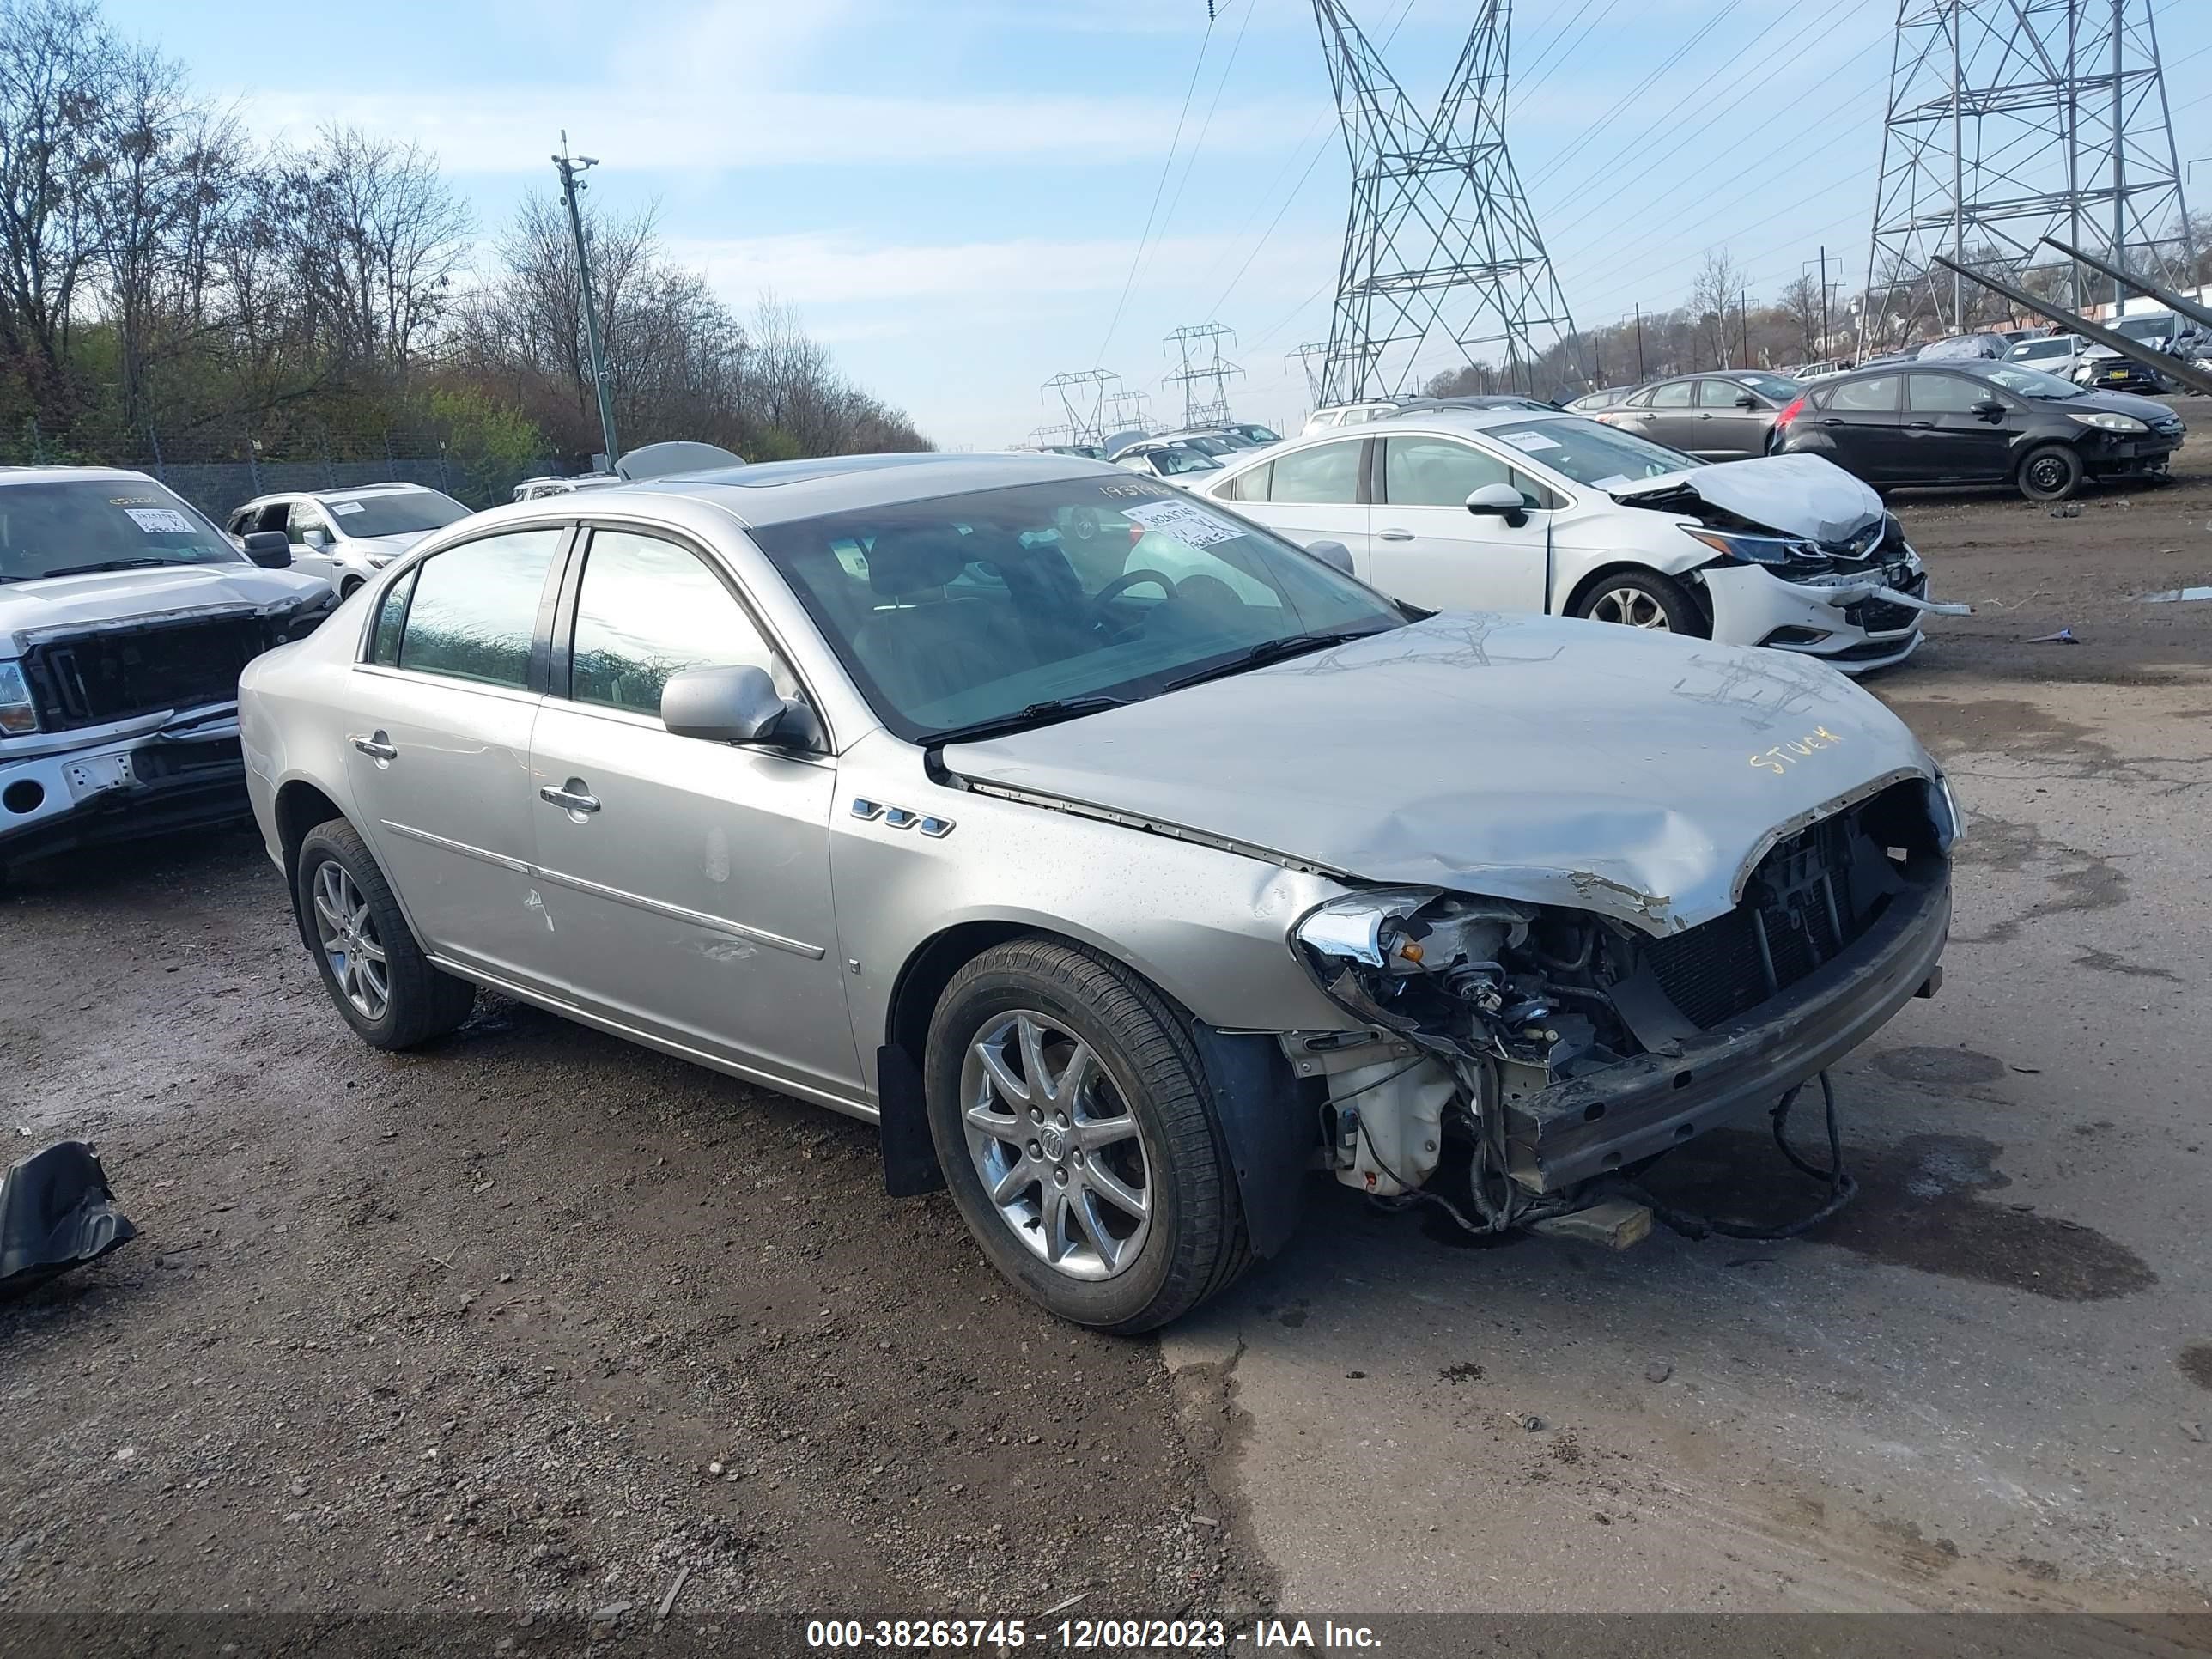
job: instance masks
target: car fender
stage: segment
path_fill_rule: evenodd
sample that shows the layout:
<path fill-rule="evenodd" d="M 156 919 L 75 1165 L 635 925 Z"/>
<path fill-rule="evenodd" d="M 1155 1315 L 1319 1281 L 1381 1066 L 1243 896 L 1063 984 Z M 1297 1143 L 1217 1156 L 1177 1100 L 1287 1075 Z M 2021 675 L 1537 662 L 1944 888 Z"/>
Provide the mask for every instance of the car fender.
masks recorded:
<path fill-rule="evenodd" d="M 1674 514 L 1626 507 L 1565 528 L 1554 538 L 1552 549 L 1551 610 L 1564 615 L 1571 599 L 1593 575 L 1603 569 L 1637 566 L 1677 580 L 1719 557 L 1712 550 L 1684 533 L 1682 526 L 1694 522 Z"/>

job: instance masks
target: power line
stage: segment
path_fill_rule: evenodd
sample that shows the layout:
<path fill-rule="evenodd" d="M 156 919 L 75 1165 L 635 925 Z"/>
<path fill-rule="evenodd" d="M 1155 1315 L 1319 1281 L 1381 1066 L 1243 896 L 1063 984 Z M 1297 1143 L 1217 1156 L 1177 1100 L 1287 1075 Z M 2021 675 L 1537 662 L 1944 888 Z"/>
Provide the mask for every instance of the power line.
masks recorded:
<path fill-rule="evenodd" d="M 1175 157 L 1212 36 L 1213 20 L 1210 15 L 1186 90 L 1169 149 L 1164 161 L 1139 240 L 1117 303 L 1097 357 L 1103 359 L 1124 310 L 1145 251 Z"/>

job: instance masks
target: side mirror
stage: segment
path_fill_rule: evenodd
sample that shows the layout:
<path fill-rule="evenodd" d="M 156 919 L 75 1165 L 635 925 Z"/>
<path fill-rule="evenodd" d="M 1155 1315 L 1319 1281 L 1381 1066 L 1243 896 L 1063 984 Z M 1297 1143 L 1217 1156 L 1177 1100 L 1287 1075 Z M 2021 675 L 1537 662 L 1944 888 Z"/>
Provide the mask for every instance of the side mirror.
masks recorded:
<path fill-rule="evenodd" d="M 2002 419 L 2007 412 L 2007 405 L 2000 400 L 1993 398 L 1984 398 L 1977 402 L 1973 406 L 1974 412 L 1985 420 L 1995 422 Z"/>
<path fill-rule="evenodd" d="M 1493 483 L 1480 487 L 1468 495 L 1465 502 L 1468 512 L 1476 516 L 1498 516 L 1510 526 L 1518 528 L 1527 520 L 1527 502 L 1518 489 L 1509 484 Z"/>
<path fill-rule="evenodd" d="M 750 665 L 701 667 L 672 674 L 663 687 L 659 710 L 665 728 L 675 735 L 722 744 L 799 746 L 812 741 L 816 732 L 811 713 L 802 702 L 781 697 L 765 670 Z"/>
<path fill-rule="evenodd" d="M 291 566 L 293 560 L 290 544 L 285 533 L 280 531 L 258 531 L 246 533 L 242 538 L 242 550 L 252 562 L 264 568 L 283 569 Z"/>
<path fill-rule="evenodd" d="M 1747 392 L 1740 393 L 1734 400 L 1735 406 L 1740 409 L 1751 410 L 1759 407 L 1759 401 L 1752 393 Z"/>
<path fill-rule="evenodd" d="M 1307 544 L 1306 550 L 1318 560 L 1347 575 L 1356 574 L 1353 556 L 1349 548 L 1340 541 L 1331 539 L 1320 539 Z"/>

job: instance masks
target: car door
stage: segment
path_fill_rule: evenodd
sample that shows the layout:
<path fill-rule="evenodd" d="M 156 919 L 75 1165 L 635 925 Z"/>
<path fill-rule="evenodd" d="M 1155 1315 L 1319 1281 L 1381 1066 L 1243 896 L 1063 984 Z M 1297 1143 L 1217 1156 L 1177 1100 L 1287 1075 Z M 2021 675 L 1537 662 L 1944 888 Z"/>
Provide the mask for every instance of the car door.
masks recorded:
<path fill-rule="evenodd" d="M 1775 409 L 1767 400 L 1737 381 L 1706 377 L 1696 382 L 1697 447 L 1692 452 L 1705 459 L 1718 460 L 1742 459 L 1764 455 Z"/>
<path fill-rule="evenodd" d="M 343 574 L 342 562 L 336 556 L 336 535 L 326 515 L 316 501 L 302 498 L 289 503 L 285 528 L 291 547 L 294 568 L 336 584 Z"/>
<path fill-rule="evenodd" d="M 1340 541 L 1352 551 L 1356 570 L 1364 577 L 1367 568 L 1369 511 L 1364 483 L 1368 440 L 1363 436 L 1346 436 L 1276 454 L 1267 466 L 1231 481 L 1243 489 L 1260 485 L 1258 472 L 1264 471 L 1265 496 L 1236 495 L 1240 509 L 1303 547 L 1322 539 Z"/>
<path fill-rule="evenodd" d="M 1383 592 L 1428 608 L 1542 612 L 1547 607 L 1547 542 L 1550 511 L 1559 499 L 1501 458 L 1461 438 L 1395 433 L 1383 438 L 1379 491 L 1371 509 L 1370 558 L 1360 574 Z M 1503 483 L 1518 489 L 1531 507 L 1517 526 L 1498 516 L 1472 514 L 1465 504 L 1469 495 L 1484 485 Z M 1528 442 L 1548 442 L 1534 431 L 1518 435 Z"/>
<path fill-rule="evenodd" d="M 1910 482 L 1910 474 L 1900 470 L 1905 463 L 1900 406 L 1904 374 L 1893 371 L 1838 382 L 1811 416 L 1798 418 L 1829 441 L 1834 461 L 1863 479 L 1881 483 Z"/>
<path fill-rule="evenodd" d="M 437 954 L 535 990 L 557 986 L 550 922 L 530 873 L 536 825 L 530 779 L 531 735 L 542 699 L 545 653 L 538 641 L 567 529 L 545 526 L 482 537 L 434 554 L 384 592 L 356 686 L 346 763 L 363 834 L 421 939 Z"/>
<path fill-rule="evenodd" d="M 693 666 L 750 664 L 767 669 L 788 695 L 798 684 L 729 581 L 702 552 L 664 533 L 605 525 L 592 529 L 564 597 L 551 659 L 554 690 L 536 725 L 529 792 L 543 894 L 572 999 L 582 1007 L 662 1042 L 742 1064 L 779 1083 L 852 1093 L 860 1075 L 836 944 L 829 867 L 829 826 L 837 775 L 831 757 L 714 743 L 670 734 L 659 718 L 660 690 L 670 674 Z"/>
<path fill-rule="evenodd" d="M 1911 477 L 1930 482 L 2001 480 L 2009 476 L 2012 403 L 1988 381 L 1969 374 L 1916 370 L 1906 376 L 1904 447 Z M 1977 410 L 1977 405 L 1992 401 L 2006 405 L 2006 412 L 1993 419 Z"/>

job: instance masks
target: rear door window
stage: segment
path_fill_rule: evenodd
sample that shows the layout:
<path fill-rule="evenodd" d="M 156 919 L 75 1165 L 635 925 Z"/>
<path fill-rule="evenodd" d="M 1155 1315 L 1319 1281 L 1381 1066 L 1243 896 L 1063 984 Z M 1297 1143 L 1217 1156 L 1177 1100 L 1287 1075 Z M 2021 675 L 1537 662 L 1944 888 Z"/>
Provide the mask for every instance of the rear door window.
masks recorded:
<path fill-rule="evenodd" d="M 1683 381 L 1662 386 L 1653 389 L 1647 406 L 1658 409 L 1685 408 L 1691 407 L 1695 382 Z"/>
<path fill-rule="evenodd" d="M 1829 407 L 1846 412 L 1892 412 L 1897 409 L 1902 375 L 1887 374 L 1843 384 L 1832 393 Z"/>
<path fill-rule="evenodd" d="M 1354 438 L 1279 456 L 1273 460 L 1268 501 L 1278 503 L 1354 505 L 1358 501 L 1359 459 L 1365 440 Z"/>
<path fill-rule="evenodd" d="M 558 527 L 520 531 L 471 541 L 435 555 L 418 566 L 412 600 L 407 610 L 397 659 L 401 668 L 490 685 L 526 688 L 531 650 L 546 579 L 566 532 Z"/>

